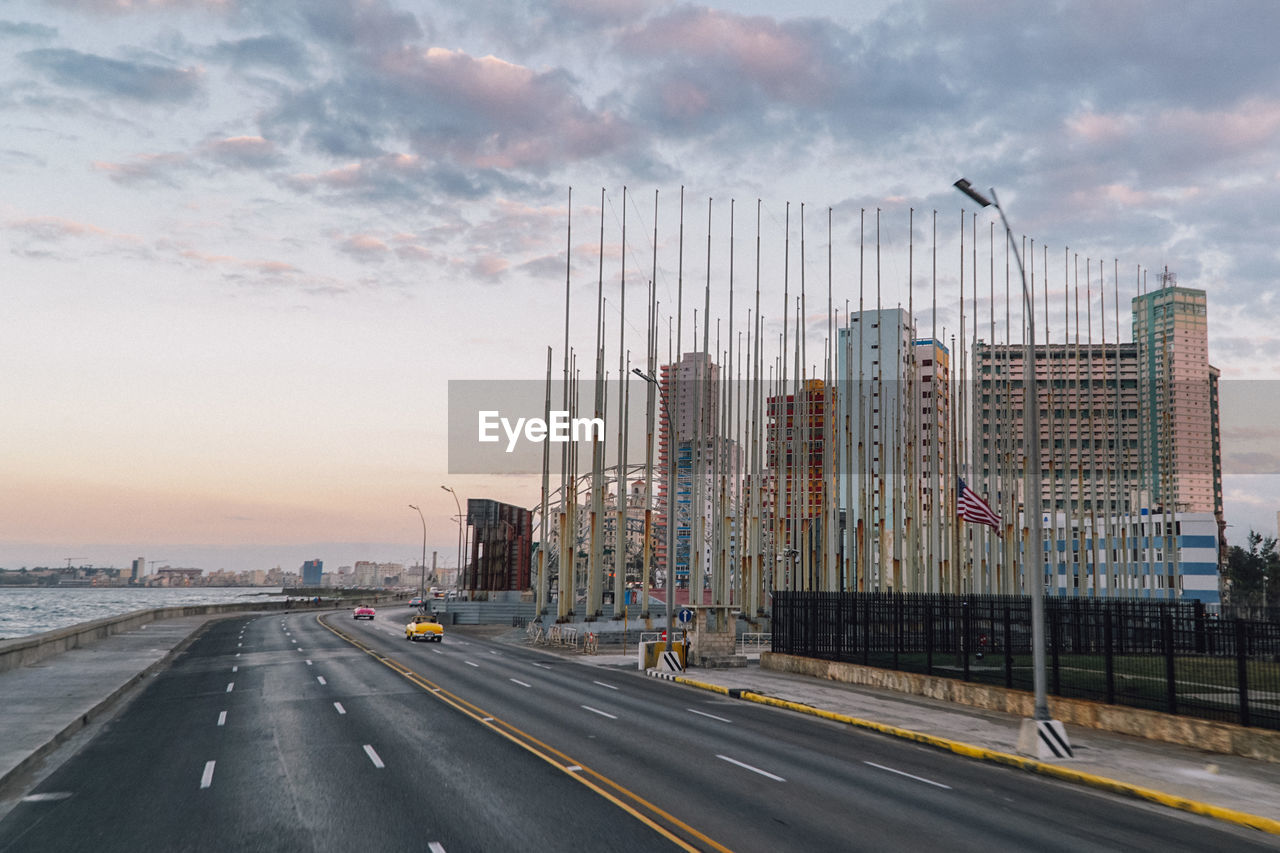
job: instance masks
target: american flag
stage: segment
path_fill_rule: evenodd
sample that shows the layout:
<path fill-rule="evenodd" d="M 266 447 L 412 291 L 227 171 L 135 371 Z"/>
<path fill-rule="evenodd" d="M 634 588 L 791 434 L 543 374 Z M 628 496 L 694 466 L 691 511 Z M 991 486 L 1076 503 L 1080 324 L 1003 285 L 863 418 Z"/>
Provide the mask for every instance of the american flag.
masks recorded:
<path fill-rule="evenodd" d="M 980 496 L 970 489 L 962 479 L 958 478 L 957 515 L 966 521 L 989 525 L 996 531 L 997 536 L 1003 536 L 1000 529 L 1001 519 Z"/>

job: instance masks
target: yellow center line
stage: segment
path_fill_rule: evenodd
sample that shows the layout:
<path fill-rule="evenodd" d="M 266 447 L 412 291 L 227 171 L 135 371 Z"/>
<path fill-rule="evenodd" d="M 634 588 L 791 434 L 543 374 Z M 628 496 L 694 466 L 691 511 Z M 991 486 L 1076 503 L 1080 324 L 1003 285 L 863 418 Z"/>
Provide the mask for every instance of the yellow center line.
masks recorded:
<path fill-rule="evenodd" d="M 327 624 L 317 615 L 317 621 L 331 632 L 373 657 L 417 686 L 553 766 L 633 816 L 686 851 L 697 851 L 704 848 L 694 847 L 639 809 L 644 809 L 686 833 L 719 853 L 733 853 L 728 848 L 617 782 L 513 725 L 492 715 L 467 700 L 450 692 L 400 663 L 380 654 L 344 632 Z M 611 788 L 617 796 L 604 788 Z M 623 798 L 637 805 L 625 802 Z"/>

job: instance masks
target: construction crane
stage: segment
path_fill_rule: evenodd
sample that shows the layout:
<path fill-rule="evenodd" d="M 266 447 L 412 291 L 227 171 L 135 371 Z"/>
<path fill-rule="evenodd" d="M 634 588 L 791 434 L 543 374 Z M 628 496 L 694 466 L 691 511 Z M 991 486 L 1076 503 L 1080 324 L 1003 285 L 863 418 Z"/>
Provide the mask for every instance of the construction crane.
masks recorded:
<path fill-rule="evenodd" d="M 72 565 L 72 561 L 79 560 L 83 560 L 87 558 L 83 557 L 64 557 L 67 561 L 67 570 L 71 569 Z"/>
<path fill-rule="evenodd" d="M 154 567 L 156 563 L 161 562 L 167 562 L 169 558 L 161 558 L 147 561 L 148 565 L 148 574 L 152 574 L 154 571 Z"/>

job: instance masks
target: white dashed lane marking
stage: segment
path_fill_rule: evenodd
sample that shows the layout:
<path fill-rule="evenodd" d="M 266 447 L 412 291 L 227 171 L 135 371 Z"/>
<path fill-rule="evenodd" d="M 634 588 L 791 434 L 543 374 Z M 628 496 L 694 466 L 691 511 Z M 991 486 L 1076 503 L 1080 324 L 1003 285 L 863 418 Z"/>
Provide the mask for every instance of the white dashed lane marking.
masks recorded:
<path fill-rule="evenodd" d="M 205 789 L 211 786 L 213 776 L 216 762 L 214 760 L 206 761 L 200 783 L 200 788 Z"/>

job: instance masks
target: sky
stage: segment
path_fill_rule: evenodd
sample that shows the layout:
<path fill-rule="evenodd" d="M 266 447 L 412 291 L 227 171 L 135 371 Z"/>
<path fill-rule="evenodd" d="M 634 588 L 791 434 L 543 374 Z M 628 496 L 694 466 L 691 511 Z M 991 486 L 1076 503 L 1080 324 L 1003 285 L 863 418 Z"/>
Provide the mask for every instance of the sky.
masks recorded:
<path fill-rule="evenodd" d="M 684 280 L 683 348 L 708 281 L 728 341 L 727 271 L 733 259 L 736 330 L 746 328 L 759 220 L 766 333 L 780 331 L 784 288 L 805 277 L 807 342 L 822 348 L 828 282 L 839 307 L 871 276 L 860 255 L 881 215 L 885 303 L 916 301 L 921 324 L 957 329 L 958 251 L 987 251 L 991 217 L 950 188 L 958 176 L 998 190 L 1015 232 L 1035 241 L 1031 258 L 1055 312 L 1079 281 L 1102 283 L 1086 304 L 1114 321 L 1117 278 L 1125 340 L 1129 298 L 1166 268 L 1208 294 L 1210 357 L 1242 405 L 1223 415 L 1227 533 L 1237 543 L 1251 526 L 1273 536 L 1280 503 L 1280 420 L 1256 415 L 1276 398 L 1280 249 L 1280 6 L 1272 2 L 826 2 L 689 4 L 644 0 L 437 3 L 378 0 L 9 0 L 0 6 L 0 234 L 4 369 L 0 373 L 0 567 L 76 564 L 127 566 L 132 557 L 213 570 L 418 559 L 424 542 L 451 566 L 457 558 L 455 495 L 537 504 L 537 478 L 450 473 L 446 411 L 450 380 L 542 380 L 548 346 L 563 358 L 566 283 L 570 294 L 570 342 L 583 365 L 594 348 L 596 290 L 603 290 L 614 376 L 620 335 L 633 354 L 645 351 L 644 296 L 650 277 L 668 317 Z M 678 231 L 681 188 L 687 201 L 683 256 Z M 958 248 L 960 221 L 979 237 Z M 943 307 L 924 309 L 936 280 Z"/>

